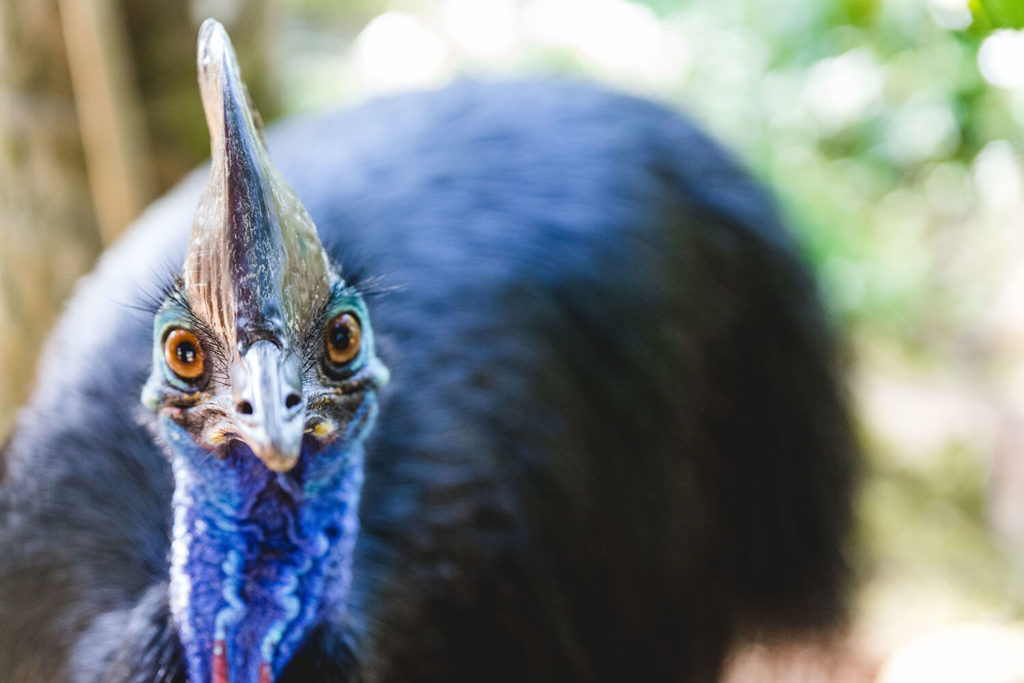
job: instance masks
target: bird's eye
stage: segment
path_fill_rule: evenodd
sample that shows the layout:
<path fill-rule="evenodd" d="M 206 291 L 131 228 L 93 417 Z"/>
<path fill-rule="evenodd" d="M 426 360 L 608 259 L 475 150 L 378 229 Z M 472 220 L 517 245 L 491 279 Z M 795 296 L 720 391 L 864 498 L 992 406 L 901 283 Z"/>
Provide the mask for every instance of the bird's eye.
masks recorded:
<path fill-rule="evenodd" d="M 361 346 L 362 330 L 358 318 L 350 313 L 343 313 L 336 316 L 328 323 L 326 333 L 326 349 L 328 358 L 332 363 L 340 365 L 352 361 L 358 354 Z"/>
<path fill-rule="evenodd" d="M 174 373 L 183 379 L 194 380 L 202 375 L 204 368 L 204 360 L 201 346 L 199 340 L 192 332 L 179 328 L 171 331 L 167 336 L 164 344 L 165 358 L 168 365 Z"/>

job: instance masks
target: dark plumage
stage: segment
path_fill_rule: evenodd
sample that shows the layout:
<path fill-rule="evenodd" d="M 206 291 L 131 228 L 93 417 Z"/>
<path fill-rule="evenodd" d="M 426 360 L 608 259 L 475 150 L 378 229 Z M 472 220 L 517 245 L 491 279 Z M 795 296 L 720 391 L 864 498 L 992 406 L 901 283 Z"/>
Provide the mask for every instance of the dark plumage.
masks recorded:
<path fill-rule="evenodd" d="M 854 449 L 827 328 L 809 278 L 764 191 L 692 125 L 662 106 L 578 84 L 465 82 L 441 91 L 382 99 L 343 113 L 290 121 L 268 135 L 271 157 L 310 211 L 330 256 L 367 299 L 380 357 L 392 372 L 369 440 L 350 595 L 344 609 L 315 625 L 279 679 L 283 681 L 422 681 L 714 680 L 730 640 L 737 634 L 824 624 L 841 612 Z M 157 203 L 81 284 L 43 354 L 36 388 L 7 447 L 0 513 L 0 681 L 184 681 L 184 659 L 167 603 L 172 476 L 138 400 L 152 363 L 153 298 L 169 265 L 179 267 L 203 179 L 199 173 Z"/>

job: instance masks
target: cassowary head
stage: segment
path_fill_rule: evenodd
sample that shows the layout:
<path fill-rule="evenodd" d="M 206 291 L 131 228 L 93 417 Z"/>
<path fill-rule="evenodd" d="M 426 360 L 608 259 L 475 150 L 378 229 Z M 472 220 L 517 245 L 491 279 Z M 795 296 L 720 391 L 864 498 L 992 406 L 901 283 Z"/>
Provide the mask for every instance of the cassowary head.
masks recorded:
<path fill-rule="evenodd" d="M 362 442 L 376 414 L 376 390 L 387 380 L 387 370 L 376 357 L 367 307 L 358 292 L 346 284 L 319 242 L 316 229 L 294 192 L 271 165 L 229 39 L 220 23 L 207 19 L 199 33 L 198 68 L 202 99 L 211 137 L 212 161 L 208 181 L 196 213 L 182 274 L 155 315 L 153 369 L 143 391 L 143 403 L 156 413 L 155 431 L 171 459 L 175 477 L 174 516 L 170 592 L 173 617 L 186 651 L 190 680 L 260 681 L 277 674 L 316 621 L 341 603 L 348 585 L 349 557 L 357 529 L 356 508 L 362 476 Z"/>

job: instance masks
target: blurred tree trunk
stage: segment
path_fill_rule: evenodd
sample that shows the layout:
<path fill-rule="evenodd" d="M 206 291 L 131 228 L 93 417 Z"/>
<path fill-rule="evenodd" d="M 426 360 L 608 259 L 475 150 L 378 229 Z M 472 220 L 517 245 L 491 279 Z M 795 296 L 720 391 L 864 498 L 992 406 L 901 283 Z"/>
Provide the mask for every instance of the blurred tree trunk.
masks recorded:
<path fill-rule="evenodd" d="M 150 2 L 146 0 L 0 0 L 0 349 L 0 442 L 12 424 L 13 412 L 27 396 L 41 342 L 75 280 L 90 267 L 104 245 L 114 237 L 152 195 L 164 191 L 210 153 L 195 77 L 196 37 L 200 20 L 190 2 Z M 277 110 L 267 85 L 272 52 L 268 48 L 272 23 L 267 2 L 206 2 L 202 8 L 224 22 L 234 41 L 252 94 L 269 119 Z"/>
<path fill-rule="evenodd" d="M 89 192 L 88 177 L 56 0 L 0 0 L 0 239 L 0 433 L 5 433 L 15 408 L 24 400 L 33 374 L 36 353 L 62 299 L 67 295 L 73 282 L 92 263 L 101 246 Z"/>
<path fill-rule="evenodd" d="M 129 53 L 129 42 L 117 0 L 58 0 L 67 58 L 71 77 L 93 205 L 101 238 L 108 244 L 136 217 L 151 197 L 150 165 L 148 161 L 146 135 L 142 121 L 142 106 L 135 86 L 133 65 Z"/>

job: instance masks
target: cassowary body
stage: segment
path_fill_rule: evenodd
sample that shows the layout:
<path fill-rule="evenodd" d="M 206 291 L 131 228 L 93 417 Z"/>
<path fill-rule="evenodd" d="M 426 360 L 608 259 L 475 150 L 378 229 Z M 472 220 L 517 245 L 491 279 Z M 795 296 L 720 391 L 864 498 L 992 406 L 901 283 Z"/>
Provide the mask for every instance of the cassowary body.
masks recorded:
<path fill-rule="evenodd" d="M 269 136 L 270 156 L 310 212 L 325 250 L 283 204 L 251 136 L 246 158 L 214 154 L 214 175 L 197 174 L 155 205 L 81 284 L 42 356 L 37 388 L 6 447 L 0 514 L 0 681 L 152 681 L 714 680 L 731 639 L 741 633 L 825 623 L 840 611 L 853 446 L 815 291 L 767 197 L 722 151 L 680 117 L 654 104 L 581 85 L 463 83 L 442 91 L 382 99 L 344 113 L 294 121 Z M 167 346 L 178 329 L 195 337 L 182 345 Z M 168 286 L 159 274 L 187 265 Z"/>

